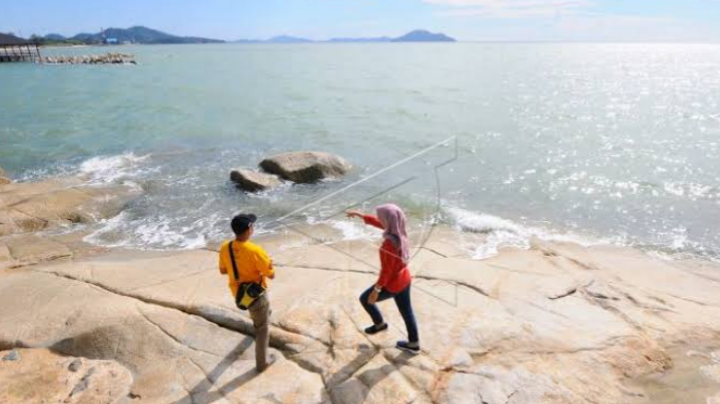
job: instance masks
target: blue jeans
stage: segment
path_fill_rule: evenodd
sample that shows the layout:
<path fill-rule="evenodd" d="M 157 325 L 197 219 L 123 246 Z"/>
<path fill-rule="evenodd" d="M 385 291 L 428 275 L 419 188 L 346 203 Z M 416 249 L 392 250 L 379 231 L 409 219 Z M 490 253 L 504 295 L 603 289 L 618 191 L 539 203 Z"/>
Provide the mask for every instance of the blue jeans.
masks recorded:
<path fill-rule="evenodd" d="M 409 284 L 404 290 L 398 293 L 394 294 L 383 289 L 379 294 L 377 301 L 379 302 L 390 298 L 394 299 L 407 328 L 409 342 L 414 343 L 419 342 L 418 330 L 414 314 L 411 303 L 411 287 Z M 360 301 L 364 308 L 368 313 L 372 319 L 373 323 L 377 325 L 384 323 L 383 317 L 376 304 L 368 304 L 368 298 L 372 292 L 374 287 L 371 287 L 360 295 Z"/>

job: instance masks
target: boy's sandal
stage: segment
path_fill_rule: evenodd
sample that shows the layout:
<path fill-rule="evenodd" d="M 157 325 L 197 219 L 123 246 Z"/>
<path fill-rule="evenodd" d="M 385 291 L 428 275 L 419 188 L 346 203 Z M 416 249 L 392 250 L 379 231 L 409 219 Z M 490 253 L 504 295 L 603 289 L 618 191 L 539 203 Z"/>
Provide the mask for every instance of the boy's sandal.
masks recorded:
<path fill-rule="evenodd" d="M 387 323 L 383 323 L 379 325 L 375 324 L 369 327 L 365 328 L 365 333 L 371 335 L 384 331 L 388 329 L 388 325 Z"/>

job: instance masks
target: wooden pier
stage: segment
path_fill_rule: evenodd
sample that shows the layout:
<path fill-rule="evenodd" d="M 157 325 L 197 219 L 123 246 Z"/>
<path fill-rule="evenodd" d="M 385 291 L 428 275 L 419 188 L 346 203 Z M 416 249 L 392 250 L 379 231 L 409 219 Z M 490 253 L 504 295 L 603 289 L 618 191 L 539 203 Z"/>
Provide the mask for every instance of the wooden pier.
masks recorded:
<path fill-rule="evenodd" d="M 42 59 L 38 44 L 10 35 L 4 34 L 0 34 L 0 63 L 5 62 L 34 62 L 41 63 Z"/>

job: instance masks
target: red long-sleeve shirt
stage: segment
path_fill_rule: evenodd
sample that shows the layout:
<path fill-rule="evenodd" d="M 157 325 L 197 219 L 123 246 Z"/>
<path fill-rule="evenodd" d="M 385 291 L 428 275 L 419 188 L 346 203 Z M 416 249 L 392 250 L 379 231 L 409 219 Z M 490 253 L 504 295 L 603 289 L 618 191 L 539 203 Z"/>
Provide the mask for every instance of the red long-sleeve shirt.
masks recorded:
<path fill-rule="evenodd" d="M 376 284 L 391 293 L 399 293 L 409 286 L 412 278 L 409 269 L 402 259 L 400 250 L 391 240 L 385 239 L 379 251 L 381 266 L 381 270 L 379 278 Z M 363 215 L 362 217 L 365 223 L 381 229 L 385 229 L 377 217 L 370 215 Z"/>

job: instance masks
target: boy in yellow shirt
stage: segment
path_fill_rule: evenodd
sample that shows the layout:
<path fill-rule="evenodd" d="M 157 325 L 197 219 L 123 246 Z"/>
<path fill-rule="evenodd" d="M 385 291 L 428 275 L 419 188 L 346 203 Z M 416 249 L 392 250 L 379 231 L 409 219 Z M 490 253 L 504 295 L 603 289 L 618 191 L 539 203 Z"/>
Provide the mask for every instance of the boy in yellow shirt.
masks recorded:
<path fill-rule="evenodd" d="M 269 286 L 269 280 L 274 278 L 275 273 L 271 260 L 266 252 L 260 246 L 248 241 L 254 232 L 254 224 L 258 217 L 252 214 L 239 214 L 232 219 L 231 226 L 235 236 L 234 240 L 224 242 L 219 252 L 219 269 L 221 274 L 227 274 L 230 289 L 234 298 L 238 301 L 238 292 L 243 284 L 251 284 L 260 285 L 266 291 Z M 271 313 L 269 301 L 266 292 L 251 303 L 248 309 L 255 329 L 256 357 L 256 368 L 258 372 L 262 372 L 271 364 L 267 360 L 267 353 L 269 342 L 269 320 Z"/>

